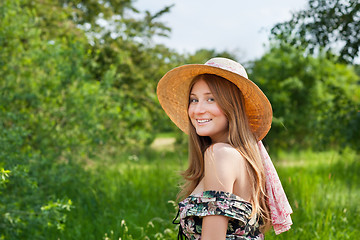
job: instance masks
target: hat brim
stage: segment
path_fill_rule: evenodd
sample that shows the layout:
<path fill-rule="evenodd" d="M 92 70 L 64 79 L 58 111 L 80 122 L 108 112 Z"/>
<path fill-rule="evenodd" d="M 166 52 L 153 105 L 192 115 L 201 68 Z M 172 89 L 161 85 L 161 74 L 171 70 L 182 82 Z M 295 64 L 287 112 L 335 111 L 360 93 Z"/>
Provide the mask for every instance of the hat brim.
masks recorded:
<path fill-rule="evenodd" d="M 159 101 L 164 110 L 170 118 L 181 130 L 187 134 L 189 133 L 189 121 L 188 114 L 189 88 L 192 80 L 197 76 L 203 74 L 214 74 L 224 78 L 233 83 L 241 90 L 245 101 L 245 111 L 247 115 L 252 132 L 253 132 L 258 140 L 263 139 L 271 128 L 272 116 L 272 110 L 270 102 L 258 86 L 250 80 L 240 75 L 227 70 L 216 67 L 200 64 L 190 64 L 175 68 L 166 73 L 160 80 L 157 87 L 157 93 Z"/>

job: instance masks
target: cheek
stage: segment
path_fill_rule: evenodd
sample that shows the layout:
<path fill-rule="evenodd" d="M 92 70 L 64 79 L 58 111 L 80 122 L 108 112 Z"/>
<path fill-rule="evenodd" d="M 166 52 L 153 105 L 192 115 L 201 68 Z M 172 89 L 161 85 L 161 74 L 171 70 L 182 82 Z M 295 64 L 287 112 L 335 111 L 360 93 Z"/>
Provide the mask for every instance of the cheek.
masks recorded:
<path fill-rule="evenodd" d="M 188 115 L 190 122 L 192 126 L 195 126 L 195 122 L 196 120 L 194 118 L 194 112 L 192 108 L 190 106 L 188 109 Z"/>
<path fill-rule="evenodd" d="M 223 116 L 225 117 L 225 116 L 221 109 L 216 105 L 214 105 L 212 109 L 212 111 L 213 115 L 217 116 L 221 116 L 219 117 Z"/>
<path fill-rule="evenodd" d="M 194 108 L 190 106 L 189 106 L 188 110 L 187 113 L 188 111 L 188 116 L 192 125 L 194 125 L 194 122 L 197 121 L 193 118 L 195 117 L 194 114 L 195 116 L 194 109 Z"/>
<path fill-rule="evenodd" d="M 214 107 L 212 112 L 214 116 L 217 116 L 222 123 L 228 125 L 228 120 L 227 118 L 221 109 L 217 106 L 215 107 Z"/>
<path fill-rule="evenodd" d="M 190 118 L 193 113 L 193 110 L 191 106 L 192 105 L 189 105 L 188 109 L 187 113 L 188 111 L 188 115 Z"/>

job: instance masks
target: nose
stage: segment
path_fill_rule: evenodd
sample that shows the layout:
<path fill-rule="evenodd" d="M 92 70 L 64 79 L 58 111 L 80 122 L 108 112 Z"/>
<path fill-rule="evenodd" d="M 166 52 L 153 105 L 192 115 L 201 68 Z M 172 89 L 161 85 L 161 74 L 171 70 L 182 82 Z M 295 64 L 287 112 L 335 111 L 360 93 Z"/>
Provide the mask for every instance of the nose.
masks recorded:
<path fill-rule="evenodd" d="M 196 114 L 202 114 L 206 112 L 206 107 L 204 103 L 204 101 L 200 101 L 195 105 L 194 112 Z"/>

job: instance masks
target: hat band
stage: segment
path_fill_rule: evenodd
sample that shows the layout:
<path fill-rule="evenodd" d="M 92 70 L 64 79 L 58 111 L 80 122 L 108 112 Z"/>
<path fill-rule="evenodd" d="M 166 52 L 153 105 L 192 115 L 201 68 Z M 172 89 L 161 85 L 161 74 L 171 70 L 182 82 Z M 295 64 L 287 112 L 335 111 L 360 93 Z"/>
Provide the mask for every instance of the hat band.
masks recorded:
<path fill-rule="evenodd" d="M 235 68 L 228 65 L 223 65 L 210 61 L 208 63 L 207 61 L 204 65 L 220 68 L 224 70 L 226 70 L 237 74 L 243 77 L 248 78 L 246 71 L 243 69 L 239 68 L 239 66 L 238 66 Z"/>

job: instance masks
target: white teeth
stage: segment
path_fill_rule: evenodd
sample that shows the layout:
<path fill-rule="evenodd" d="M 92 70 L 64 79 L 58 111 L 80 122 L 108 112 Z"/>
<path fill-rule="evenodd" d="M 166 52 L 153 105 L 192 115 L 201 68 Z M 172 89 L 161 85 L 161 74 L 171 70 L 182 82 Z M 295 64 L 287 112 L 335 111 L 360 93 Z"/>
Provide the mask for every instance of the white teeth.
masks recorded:
<path fill-rule="evenodd" d="M 205 120 L 197 120 L 198 123 L 202 123 L 209 122 L 211 120 L 209 119 Z"/>

